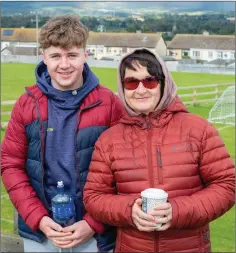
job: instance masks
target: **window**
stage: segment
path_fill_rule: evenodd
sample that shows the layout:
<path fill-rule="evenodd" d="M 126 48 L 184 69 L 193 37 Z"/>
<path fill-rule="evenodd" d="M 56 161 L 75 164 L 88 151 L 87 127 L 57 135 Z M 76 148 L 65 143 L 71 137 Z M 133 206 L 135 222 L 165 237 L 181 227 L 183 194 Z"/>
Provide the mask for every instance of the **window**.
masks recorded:
<path fill-rule="evenodd" d="M 200 55 L 200 51 L 193 51 L 193 56 L 199 57 Z"/>
<path fill-rule="evenodd" d="M 212 58 L 213 57 L 213 53 L 214 52 L 210 51 L 208 53 L 208 58 Z"/>
<path fill-rule="evenodd" d="M 14 31 L 15 30 L 4 30 L 3 32 L 3 36 L 12 36 Z"/>
<path fill-rule="evenodd" d="M 235 52 L 231 52 L 230 57 L 231 59 L 235 59 Z"/>
<path fill-rule="evenodd" d="M 218 52 L 218 58 L 223 58 L 223 52 Z"/>
<path fill-rule="evenodd" d="M 189 56 L 189 51 L 183 50 L 182 52 L 182 56 Z"/>

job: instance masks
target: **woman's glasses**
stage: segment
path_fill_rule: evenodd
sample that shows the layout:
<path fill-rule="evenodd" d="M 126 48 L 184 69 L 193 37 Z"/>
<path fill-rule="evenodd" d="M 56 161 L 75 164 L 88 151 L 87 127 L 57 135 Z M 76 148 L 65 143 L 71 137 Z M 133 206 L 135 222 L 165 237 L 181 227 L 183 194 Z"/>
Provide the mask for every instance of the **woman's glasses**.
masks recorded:
<path fill-rule="evenodd" d="M 157 87 L 159 83 L 156 79 L 155 77 L 151 76 L 149 77 L 147 77 L 141 80 L 131 77 L 124 78 L 122 82 L 123 85 L 125 89 L 130 90 L 134 90 L 138 87 L 140 82 L 142 82 L 143 86 L 147 89 L 152 89 Z"/>

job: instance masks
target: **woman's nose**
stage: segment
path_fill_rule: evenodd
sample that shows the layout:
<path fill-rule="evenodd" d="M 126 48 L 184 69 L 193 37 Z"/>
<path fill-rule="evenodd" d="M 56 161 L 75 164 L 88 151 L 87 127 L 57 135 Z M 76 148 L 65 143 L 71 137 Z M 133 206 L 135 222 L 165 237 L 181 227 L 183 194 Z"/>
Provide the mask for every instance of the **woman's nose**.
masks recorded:
<path fill-rule="evenodd" d="M 136 89 L 136 92 L 140 94 L 145 93 L 147 90 L 143 84 L 141 81 Z"/>

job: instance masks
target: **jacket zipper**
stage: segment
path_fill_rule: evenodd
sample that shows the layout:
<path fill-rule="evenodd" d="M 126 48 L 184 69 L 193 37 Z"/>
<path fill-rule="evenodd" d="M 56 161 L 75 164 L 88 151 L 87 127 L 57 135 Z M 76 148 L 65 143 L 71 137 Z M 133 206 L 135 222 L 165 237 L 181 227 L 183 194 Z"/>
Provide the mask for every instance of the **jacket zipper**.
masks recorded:
<path fill-rule="evenodd" d="M 45 148 L 44 139 L 44 125 L 43 121 L 41 121 L 39 106 L 38 101 L 28 89 L 26 89 L 27 93 L 34 99 L 37 113 L 39 121 L 40 121 L 40 127 L 41 135 L 40 133 L 41 139 L 41 144 L 42 142 L 41 150 L 42 172 L 42 185 L 43 189 L 42 193 L 44 198 L 44 202 L 46 206 L 50 211 L 51 209 L 47 201 L 44 190 L 44 152 Z"/>
<path fill-rule="evenodd" d="M 159 184 L 163 184 L 162 170 L 162 166 L 161 151 L 159 147 L 157 149 L 157 157 L 158 171 L 158 178 Z"/>
<path fill-rule="evenodd" d="M 78 159 L 79 159 L 77 152 L 77 135 L 79 130 L 78 128 L 80 123 L 82 111 L 83 113 L 84 111 L 92 108 L 98 105 L 103 101 L 100 100 L 96 102 L 96 103 L 86 107 L 82 109 L 78 112 L 78 115 L 76 123 L 75 134 L 75 151 L 74 149 L 75 157 L 75 165 L 76 173 L 78 173 L 79 191 L 80 189 L 81 195 L 81 199 L 83 202 L 83 194 L 81 186 L 80 173 L 79 163 Z M 82 206 L 81 204 L 81 215 L 82 213 Z"/>
<path fill-rule="evenodd" d="M 148 116 L 146 118 L 147 129 L 148 133 L 147 138 L 147 148 L 148 162 L 149 178 L 150 184 L 151 182 L 151 187 L 154 187 L 155 186 L 153 174 L 153 170 L 152 157 L 152 129 L 150 120 Z"/>

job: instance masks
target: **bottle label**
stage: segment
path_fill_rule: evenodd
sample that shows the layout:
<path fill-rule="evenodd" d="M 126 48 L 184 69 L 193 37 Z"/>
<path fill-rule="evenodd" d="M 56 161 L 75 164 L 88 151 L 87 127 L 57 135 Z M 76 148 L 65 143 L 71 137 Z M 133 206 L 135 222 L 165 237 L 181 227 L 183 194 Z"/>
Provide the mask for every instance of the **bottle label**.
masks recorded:
<path fill-rule="evenodd" d="M 57 219 L 55 220 L 60 219 L 68 219 L 74 216 L 74 207 L 73 203 L 66 203 L 64 204 L 53 204 L 52 206 L 53 216 Z"/>

